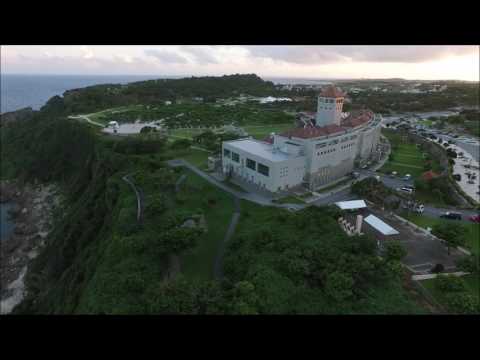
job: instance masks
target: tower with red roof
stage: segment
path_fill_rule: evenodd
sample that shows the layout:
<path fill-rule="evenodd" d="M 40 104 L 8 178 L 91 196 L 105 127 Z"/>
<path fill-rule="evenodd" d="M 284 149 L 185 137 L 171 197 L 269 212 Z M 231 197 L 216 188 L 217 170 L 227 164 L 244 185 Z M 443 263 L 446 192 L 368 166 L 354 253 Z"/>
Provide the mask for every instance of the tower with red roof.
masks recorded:
<path fill-rule="evenodd" d="M 316 119 L 316 126 L 322 126 L 334 124 L 340 126 L 343 103 L 345 98 L 345 94 L 341 90 L 337 88 L 333 85 L 329 85 L 321 91 L 318 97 L 318 101 Z"/>

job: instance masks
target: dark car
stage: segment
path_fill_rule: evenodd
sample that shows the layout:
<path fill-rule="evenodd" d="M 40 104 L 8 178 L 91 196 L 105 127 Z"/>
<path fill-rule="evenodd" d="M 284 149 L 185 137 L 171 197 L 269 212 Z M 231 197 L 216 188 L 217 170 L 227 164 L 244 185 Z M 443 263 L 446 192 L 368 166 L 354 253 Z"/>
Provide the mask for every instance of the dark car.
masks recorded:
<path fill-rule="evenodd" d="M 462 215 L 459 213 L 449 212 L 447 212 L 439 216 L 442 218 L 457 220 L 461 220 L 462 219 Z"/>

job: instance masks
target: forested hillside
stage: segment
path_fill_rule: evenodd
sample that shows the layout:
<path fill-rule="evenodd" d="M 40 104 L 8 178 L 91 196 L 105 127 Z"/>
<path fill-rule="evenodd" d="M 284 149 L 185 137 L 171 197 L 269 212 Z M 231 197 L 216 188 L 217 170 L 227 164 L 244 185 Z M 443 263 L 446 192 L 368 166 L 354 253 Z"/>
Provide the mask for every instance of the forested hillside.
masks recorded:
<path fill-rule="evenodd" d="M 20 314 L 215 314 L 384 313 L 415 313 L 424 311 L 404 288 L 403 270 L 394 251 L 383 257 L 377 256 L 375 245 L 370 238 L 346 237 L 335 221 L 337 213 L 325 208 L 310 208 L 294 214 L 286 210 L 241 203 L 239 227 L 226 251 L 223 281 L 214 280 L 212 272 L 217 249 L 225 234 L 233 209 L 232 198 L 193 173 L 167 167 L 165 160 L 177 157 L 181 150 L 161 139 L 144 134 L 128 138 L 101 136 L 85 124 L 65 117 L 77 105 L 54 98 L 29 120 L 12 122 L 1 127 L 2 176 L 27 181 L 54 182 L 59 184 L 65 196 L 63 211 L 56 215 L 54 228 L 39 256 L 33 260 L 25 277 L 29 295 L 13 312 Z M 143 195 L 143 213 L 141 221 L 137 223 L 137 200 L 134 191 L 123 179 L 127 174 Z M 195 217 L 204 218 L 205 227 L 185 227 L 185 222 Z M 181 271 L 171 278 L 172 259 L 181 260 Z M 179 191 L 176 185 L 182 174 L 188 178 Z M 221 89 L 224 79 L 220 78 L 220 83 L 211 87 Z M 98 106 L 86 104 L 80 100 L 79 106 Z"/>
<path fill-rule="evenodd" d="M 87 113 L 113 107 L 138 104 L 155 105 L 161 104 L 165 101 L 175 101 L 183 98 L 202 97 L 208 102 L 217 98 L 226 98 L 244 93 L 255 96 L 261 96 L 272 95 L 275 89 L 273 83 L 265 81 L 254 74 L 246 75 L 237 74 L 219 77 L 196 77 L 180 79 L 161 79 L 137 82 L 124 85 L 114 84 L 99 85 L 67 91 L 62 98 L 58 97 L 55 101 L 61 101 L 67 113 Z"/>

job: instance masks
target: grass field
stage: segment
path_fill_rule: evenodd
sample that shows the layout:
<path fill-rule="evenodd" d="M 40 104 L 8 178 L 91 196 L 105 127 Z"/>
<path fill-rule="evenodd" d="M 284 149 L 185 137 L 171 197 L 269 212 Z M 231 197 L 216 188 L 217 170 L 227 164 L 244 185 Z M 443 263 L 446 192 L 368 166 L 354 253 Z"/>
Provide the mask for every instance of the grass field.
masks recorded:
<path fill-rule="evenodd" d="M 208 228 L 208 232 L 199 238 L 197 246 L 190 251 L 181 256 L 181 271 L 188 279 L 203 280 L 208 280 L 212 278 L 213 274 L 214 263 L 219 244 L 224 238 L 234 210 L 233 198 L 228 194 L 218 189 L 197 175 L 185 169 L 184 172 L 187 176 L 184 186 L 185 196 L 185 202 L 181 208 L 194 213 L 202 212 L 204 214 Z"/>
<path fill-rule="evenodd" d="M 249 125 L 242 127 L 249 135 L 256 139 L 263 139 L 271 133 L 273 132 L 278 133 L 285 131 L 292 128 L 294 126 L 290 123 L 286 124 L 282 124 L 254 125 Z M 169 137 L 170 136 L 174 138 L 179 138 L 192 139 L 194 135 L 197 135 L 207 130 L 205 129 L 175 129 L 170 131 Z"/>
<path fill-rule="evenodd" d="M 466 243 L 465 247 L 469 249 L 472 253 L 479 254 L 480 242 L 480 224 L 476 223 L 468 223 L 462 222 L 461 224 L 464 226 L 467 232 L 466 237 Z M 425 228 L 429 227 L 433 228 L 434 225 L 440 223 L 459 223 L 458 221 L 445 219 L 435 218 L 420 215 L 416 214 L 412 214 L 408 215 L 404 214 L 403 216 L 407 219 L 419 226 Z"/>
<path fill-rule="evenodd" d="M 424 168 L 425 160 L 423 159 L 422 152 L 413 144 L 397 144 L 396 148 L 392 149 L 393 161 L 388 161 L 379 171 L 383 173 L 388 173 L 395 171 L 401 176 L 408 174 L 412 175 L 414 179 L 420 176 L 425 172 Z"/>

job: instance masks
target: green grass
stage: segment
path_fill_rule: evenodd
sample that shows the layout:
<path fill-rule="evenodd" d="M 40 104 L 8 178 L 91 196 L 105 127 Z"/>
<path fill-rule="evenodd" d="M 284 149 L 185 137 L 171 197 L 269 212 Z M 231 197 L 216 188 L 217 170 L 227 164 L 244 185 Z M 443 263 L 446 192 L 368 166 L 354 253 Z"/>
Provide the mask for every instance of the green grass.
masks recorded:
<path fill-rule="evenodd" d="M 247 125 L 242 127 L 248 134 L 254 138 L 262 140 L 273 132 L 278 133 L 285 131 L 292 128 L 294 126 L 289 123 L 287 124 L 283 124 Z M 179 138 L 192 139 L 194 135 L 197 135 L 207 130 L 205 129 L 174 129 L 170 131 L 169 136 L 175 138 Z"/>
<path fill-rule="evenodd" d="M 181 256 L 181 271 L 187 278 L 197 280 L 208 280 L 212 278 L 215 259 L 220 242 L 223 241 L 234 210 L 234 205 L 233 198 L 228 194 L 218 189 L 197 175 L 187 170 L 183 170 L 187 176 L 183 188 L 185 203 L 181 205 L 182 210 L 194 213 L 203 212 L 208 226 L 208 232 L 199 239 L 197 246 L 188 252 Z M 212 204 L 207 203 L 209 199 L 214 199 L 216 203 Z"/>
<path fill-rule="evenodd" d="M 472 253 L 479 254 L 480 240 L 480 224 L 470 222 L 468 223 L 462 222 L 461 224 L 464 226 L 467 232 L 466 235 L 466 243 L 465 247 L 471 251 Z M 452 220 L 439 218 L 434 218 L 420 215 L 416 214 L 412 214 L 408 215 L 404 214 L 403 216 L 410 221 L 421 227 L 426 228 L 428 227 L 433 228 L 434 225 L 440 223 L 460 223 L 456 220 Z"/>
<path fill-rule="evenodd" d="M 280 133 L 293 128 L 293 125 L 290 123 L 286 124 L 280 124 L 258 125 L 251 125 L 243 127 L 246 132 L 251 136 L 256 139 L 262 140 L 273 132 L 276 133 Z"/>
<path fill-rule="evenodd" d="M 274 203 L 283 204 L 305 204 L 305 202 L 301 199 L 294 196 L 288 196 L 275 200 L 273 200 Z"/>
<path fill-rule="evenodd" d="M 212 154 L 208 152 L 195 149 L 189 149 L 188 153 L 185 155 L 180 156 L 180 158 L 185 160 L 203 170 L 207 168 L 208 157 L 212 155 Z"/>

